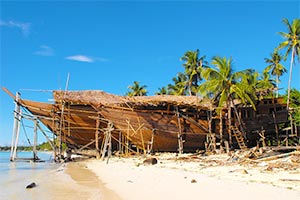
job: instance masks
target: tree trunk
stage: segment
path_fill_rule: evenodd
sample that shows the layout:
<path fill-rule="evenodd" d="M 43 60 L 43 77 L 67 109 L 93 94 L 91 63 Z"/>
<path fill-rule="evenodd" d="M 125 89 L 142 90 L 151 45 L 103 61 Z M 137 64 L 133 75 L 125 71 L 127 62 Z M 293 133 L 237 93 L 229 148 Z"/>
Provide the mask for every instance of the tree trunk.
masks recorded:
<path fill-rule="evenodd" d="M 232 142 L 231 127 L 231 109 L 230 102 L 228 101 L 226 102 L 227 106 L 228 120 L 228 129 L 229 141 L 229 145 L 230 147 L 232 146 Z"/>
<path fill-rule="evenodd" d="M 294 58 L 295 50 L 295 46 L 294 48 L 293 46 L 292 51 L 290 66 L 289 80 L 288 83 L 288 92 L 287 107 L 288 112 L 289 110 L 290 94 L 291 87 L 292 73 Z"/>
<path fill-rule="evenodd" d="M 192 90 L 191 92 L 192 87 L 192 83 L 190 79 L 189 84 L 189 95 L 192 96 Z"/>
<path fill-rule="evenodd" d="M 289 111 L 290 95 L 291 86 L 292 74 L 293 65 L 294 61 L 295 49 L 293 46 L 292 51 L 290 66 L 290 71 L 288 85 L 288 92 L 287 107 L 288 117 L 289 115 L 291 122 L 290 120 L 291 126 L 291 134 L 293 134 L 293 128 L 292 119 L 292 115 Z"/>
<path fill-rule="evenodd" d="M 241 119 L 239 115 L 236 107 L 232 98 L 230 97 L 229 96 L 230 100 L 230 101 L 232 104 L 236 118 L 237 118 L 238 124 L 240 127 L 243 134 L 245 134 L 244 128 L 243 128 Z"/>
<path fill-rule="evenodd" d="M 277 86 L 276 94 L 276 98 L 278 98 L 279 84 L 279 77 L 277 74 L 276 79 L 276 88 Z"/>
<path fill-rule="evenodd" d="M 220 123 L 219 121 L 220 125 L 219 124 L 220 128 L 219 130 L 220 132 L 220 143 L 222 146 L 223 138 L 223 126 L 222 113 L 222 109 L 220 109 Z"/>

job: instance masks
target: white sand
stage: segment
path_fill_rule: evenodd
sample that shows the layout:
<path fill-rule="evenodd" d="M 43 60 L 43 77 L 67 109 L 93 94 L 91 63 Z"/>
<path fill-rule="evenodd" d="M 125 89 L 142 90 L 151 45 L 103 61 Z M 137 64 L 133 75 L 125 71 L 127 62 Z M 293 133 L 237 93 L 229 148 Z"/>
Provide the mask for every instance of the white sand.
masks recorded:
<path fill-rule="evenodd" d="M 157 157 L 159 161 L 157 165 L 146 166 L 142 164 L 144 158 L 139 157 L 125 158 L 111 158 L 108 163 L 98 160 L 91 160 L 86 163 L 87 167 L 93 171 L 101 180 L 106 186 L 118 194 L 123 200 L 152 200 L 169 199 L 173 200 L 180 199 L 213 199 L 248 200 L 262 199 L 266 200 L 270 199 L 275 200 L 293 200 L 300 199 L 300 173 L 299 168 L 291 170 L 281 170 L 275 169 L 271 171 L 262 170 L 266 168 L 265 163 L 260 163 L 259 165 L 251 166 L 236 164 L 227 161 L 226 165 L 220 167 L 220 163 L 227 159 L 228 161 L 228 156 L 224 155 L 215 156 L 210 158 L 210 162 L 206 163 L 202 158 L 189 160 L 183 159 L 174 160 L 175 154 L 163 154 Z M 192 183 L 193 179 L 197 183 Z"/>

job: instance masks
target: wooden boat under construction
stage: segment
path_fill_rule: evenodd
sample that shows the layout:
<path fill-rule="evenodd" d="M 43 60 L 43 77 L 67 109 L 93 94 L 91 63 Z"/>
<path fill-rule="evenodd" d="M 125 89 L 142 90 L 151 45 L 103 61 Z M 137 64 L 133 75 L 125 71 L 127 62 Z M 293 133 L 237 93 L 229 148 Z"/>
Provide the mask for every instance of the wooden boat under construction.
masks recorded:
<path fill-rule="evenodd" d="M 210 149 L 210 143 L 216 145 L 216 139 L 220 145 L 225 145 L 221 142 L 228 141 L 232 145 L 243 149 L 251 146 L 255 146 L 263 138 L 272 137 L 277 139 L 277 144 L 282 131 L 278 130 L 279 124 L 287 123 L 287 112 L 285 112 L 285 104 L 279 99 L 257 101 L 257 110 L 256 111 L 250 106 L 246 106 L 237 103 L 236 107 L 242 122 L 241 128 L 237 126 L 237 121 L 232 113 L 232 125 L 227 125 L 228 119 L 228 111 L 223 107 L 221 115 L 217 115 L 213 106 L 210 102 L 206 102 L 195 96 L 176 96 L 168 95 L 133 97 L 118 96 L 101 91 L 53 91 L 54 103 L 45 103 L 19 99 L 5 89 L 7 93 L 14 98 L 18 105 L 23 107 L 30 111 L 34 119 L 40 120 L 57 138 L 57 140 L 64 143 L 74 152 L 78 152 L 85 149 L 96 150 L 96 152 L 104 154 L 102 150 L 109 144 L 111 148 L 109 149 L 118 150 L 121 152 L 131 150 L 142 150 L 145 152 L 157 151 L 182 152 L 194 152 L 205 148 Z M 15 109 L 15 114 L 20 112 Z M 244 128 L 244 132 L 240 131 Z M 263 130 L 266 130 L 264 135 Z"/>

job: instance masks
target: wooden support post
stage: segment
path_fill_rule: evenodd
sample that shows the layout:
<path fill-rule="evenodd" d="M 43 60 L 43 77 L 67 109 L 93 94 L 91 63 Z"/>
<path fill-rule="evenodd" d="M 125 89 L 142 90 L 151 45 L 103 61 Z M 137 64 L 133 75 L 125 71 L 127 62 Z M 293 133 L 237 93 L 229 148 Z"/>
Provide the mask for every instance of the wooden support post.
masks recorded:
<path fill-rule="evenodd" d="M 231 135 L 232 129 L 232 121 L 231 110 L 231 106 L 229 102 L 227 102 L 227 106 L 228 110 L 227 113 L 228 111 L 228 117 L 227 115 L 228 119 L 227 118 L 228 122 L 228 126 L 227 129 L 228 127 L 229 142 L 229 146 L 232 147 L 232 133 Z"/>
<path fill-rule="evenodd" d="M 99 128 L 100 122 L 99 118 L 97 118 L 96 123 L 95 139 L 96 156 L 97 154 L 96 158 L 98 159 L 100 158 L 99 143 Z"/>
<path fill-rule="evenodd" d="M 20 98 L 20 93 L 17 92 L 16 95 L 15 103 L 14 116 L 14 121 L 12 137 L 11 147 L 10 160 L 10 161 L 14 161 L 15 157 L 15 144 L 19 142 L 17 141 L 16 140 L 17 136 L 19 128 L 18 129 L 19 122 L 18 122 L 20 110 L 20 106 L 18 102 Z"/>
<path fill-rule="evenodd" d="M 220 137 L 220 148 L 222 152 L 223 150 L 223 122 L 222 109 L 220 109 L 220 133 L 219 131 Z"/>
<path fill-rule="evenodd" d="M 273 110 L 272 115 L 274 123 L 275 129 L 276 134 L 277 146 L 280 146 L 279 137 L 278 125 L 277 125 L 275 112 Z"/>
<path fill-rule="evenodd" d="M 55 121 L 56 112 L 56 108 L 53 104 L 52 109 L 52 131 L 53 129 L 52 134 L 54 147 L 52 147 L 53 149 L 54 159 L 58 158 L 57 157 L 56 139 L 56 134 L 54 133 L 57 133 L 56 120 Z M 41 131 L 45 134 L 43 135 L 47 135 L 43 132 L 45 131 Z M 39 127 L 40 129 L 42 128 L 40 127 Z"/>
<path fill-rule="evenodd" d="M 17 122 L 16 133 L 16 137 L 14 147 L 13 155 L 13 159 L 14 161 L 17 157 L 17 149 L 19 136 L 20 130 L 20 123 L 22 119 L 22 112 L 20 109 L 17 117 Z"/>
<path fill-rule="evenodd" d="M 147 154 L 150 154 L 151 153 L 153 149 L 154 135 L 156 130 L 154 129 L 152 130 L 151 141 L 148 143 L 147 148 Z"/>
<path fill-rule="evenodd" d="M 37 145 L 37 119 L 34 119 L 34 137 L 33 152 L 33 160 L 34 162 L 38 160 L 37 151 L 37 147 L 36 149 Z"/>
<path fill-rule="evenodd" d="M 63 136 L 62 130 L 64 126 L 64 110 L 65 104 L 63 100 L 62 102 L 62 107 L 60 119 L 59 126 L 59 134 L 58 136 L 59 142 L 58 146 L 59 144 L 59 150 L 58 148 L 59 152 L 58 153 L 61 158 L 62 154 L 62 134 Z"/>
<path fill-rule="evenodd" d="M 286 131 L 286 135 L 285 142 L 286 146 L 289 146 L 288 141 L 289 143 L 289 133 L 287 129 Z"/>
<path fill-rule="evenodd" d="M 108 154 L 108 160 L 112 153 L 111 133 L 113 130 L 113 124 L 110 122 L 108 122 L 107 129 L 104 134 L 104 143 L 101 153 L 101 158 L 103 161 L 107 151 Z"/>
<path fill-rule="evenodd" d="M 209 111 L 207 111 L 208 128 L 208 132 L 209 132 L 207 135 L 207 150 L 216 151 L 216 139 L 215 134 L 212 133 L 212 126 L 211 128 L 212 120 L 212 109 L 211 107 Z"/>
<path fill-rule="evenodd" d="M 290 121 L 290 135 L 293 136 L 294 136 L 294 131 L 293 120 L 292 111 L 289 111 Z M 288 143 L 289 141 L 287 137 L 287 139 L 287 147 L 289 145 Z"/>
<path fill-rule="evenodd" d="M 129 149 L 129 147 L 130 143 L 129 145 L 130 140 L 129 142 L 130 138 L 129 140 L 130 136 L 130 123 L 131 122 L 127 121 L 128 125 L 127 126 L 127 133 L 126 131 L 127 135 L 125 138 L 126 142 L 125 141 L 126 147 L 125 152 L 126 156 L 129 152 L 130 147 Z"/>
<path fill-rule="evenodd" d="M 37 125 L 37 126 L 39 129 L 43 134 L 52 148 L 52 149 L 55 153 L 55 145 L 53 143 L 42 128 L 41 127 L 38 122 Z"/>
<path fill-rule="evenodd" d="M 122 133 L 123 132 L 119 131 L 119 139 L 118 144 L 119 154 L 123 154 L 123 150 L 122 141 Z"/>
<path fill-rule="evenodd" d="M 224 141 L 225 148 L 226 150 L 227 155 L 228 154 L 230 150 L 228 141 Z"/>
<path fill-rule="evenodd" d="M 111 122 L 109 122 L 108 138 L 108 153 L 107 164 L 109 160 L 109 159 L 112 155 L 112 137 L 111 133 L 113 129 L 113 126 Z"/>
<path fill-rule="evenodd" d="M 59 162 L 61 158 L 62 154 L 62 144 L 61 137 L 60 122 L 59 118 L 55 119 L 54 120 L 54 124 L 56 135 L 55 133 L 56 137 L 55 146 L 57 147 L 55 152 L 55 161 Z"/>
<path fill-rule="evenodd" d="M 178 109 L 178 107 L 176 107 L 177 111 L 178 128 L 178 133 L 177 137 L 178 139 L 178 150 L 179 154 L 182 154 L 183 152 L 183 147 L 182 132 L 181 126 L 180 115 Z"/>

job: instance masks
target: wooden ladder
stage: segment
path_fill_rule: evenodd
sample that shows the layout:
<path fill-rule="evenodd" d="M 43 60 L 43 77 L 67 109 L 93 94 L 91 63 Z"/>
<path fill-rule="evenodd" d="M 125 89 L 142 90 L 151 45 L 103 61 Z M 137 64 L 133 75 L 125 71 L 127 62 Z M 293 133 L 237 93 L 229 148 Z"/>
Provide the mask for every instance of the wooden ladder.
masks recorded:
<path fill-rule="evenodd" d="M 232 126 L 233 135 L 231 136 L 234 136 L 240 148 L 240 149 L 245 150 L 247 149 L 247 146 L 246 146 L 243 134 L 236 126 Z"/>

